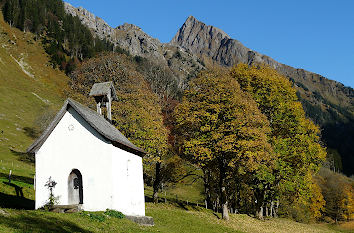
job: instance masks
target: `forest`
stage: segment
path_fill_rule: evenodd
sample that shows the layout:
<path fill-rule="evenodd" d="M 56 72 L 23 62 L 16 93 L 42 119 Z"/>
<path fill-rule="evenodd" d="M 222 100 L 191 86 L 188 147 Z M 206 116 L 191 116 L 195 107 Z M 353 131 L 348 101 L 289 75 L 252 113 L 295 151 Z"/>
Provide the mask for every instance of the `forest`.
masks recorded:
<path fill-rule="evenodd" d="M 47 52 L 51 59 L 51 63 L 54 68 L 58 67 L 68 73 L 72 71 L 79 62 L 86 58 L 90 58 L 103 51 L 111 51 L 120 48 L 115 48 L 112 44 L 105 40 L 101 40 L 92 36 L 91 32 L 86 26 L 82 25 L 78 17 L 74 17 L 65 13 L 63 1 L 59 0 L 5 0 L 2 4 L 2 9 L 5 20 L 12 26 L 20 29 L 25 32 L 28 31 L 37 35 L 36 39 L 41 40 Z"/>

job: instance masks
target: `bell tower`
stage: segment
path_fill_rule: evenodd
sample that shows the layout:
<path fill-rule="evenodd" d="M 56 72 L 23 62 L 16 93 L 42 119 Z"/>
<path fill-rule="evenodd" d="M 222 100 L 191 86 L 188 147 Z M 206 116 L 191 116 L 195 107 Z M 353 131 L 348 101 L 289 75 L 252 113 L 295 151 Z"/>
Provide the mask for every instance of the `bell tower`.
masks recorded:
<path fill-rule="evenodd" d="M 102 115 L 102 111 L 101 107 L 106 107 L 107 111 L 107 118 L 110 122 L 112 121 L 111 110 L 111 104 L 113 100 L 118 101 L 115 89 L 112 82 L 110 81 L 111 82 L 96 83 L 93 85 L 89 95 L 94 97 L 97 104 L 97 112 L 101 115 Z"/>

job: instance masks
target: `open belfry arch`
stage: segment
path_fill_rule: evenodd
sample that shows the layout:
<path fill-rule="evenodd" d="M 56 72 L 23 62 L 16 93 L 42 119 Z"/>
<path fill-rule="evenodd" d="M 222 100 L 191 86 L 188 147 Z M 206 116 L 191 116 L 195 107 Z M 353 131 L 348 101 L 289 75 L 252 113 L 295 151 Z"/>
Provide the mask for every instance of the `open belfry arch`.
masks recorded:
<path fill-rule="evenodd" d="M 112 120 L 111 109 L 112 101 L 117 101 L 118 99 L 117 98 L 116 91 L 112 82 L 105 82 L 101 83 L 95 83 L 92 88 L 89 95 L 94 97 L 95 100 L 97 105 L 97 112 L 101 115 L 102 115 L 102 111 L 101 107 L 106 107 L 107 111 L 107 117 L 111 122 Z"/>

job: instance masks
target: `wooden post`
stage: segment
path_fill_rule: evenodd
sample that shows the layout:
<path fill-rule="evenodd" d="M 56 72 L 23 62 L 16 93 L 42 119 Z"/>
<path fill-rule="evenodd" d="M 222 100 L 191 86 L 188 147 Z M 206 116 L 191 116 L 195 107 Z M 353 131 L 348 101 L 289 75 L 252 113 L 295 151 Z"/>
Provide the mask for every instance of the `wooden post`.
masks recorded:
<path fill-rule="evenodd" d="M 112 103 L 111 98 L 111 94 L 109 93 L 107 97 L 108 98 L 108 102 L 106 103 L 107 109 L 107 117 L 111 123 L 112 120 L 111 111 L 111 101 Z"/>
<path fill-rule="evenodd" d="M 11 180 L 12 170 L 10 170 L 9 173 L 8 180 L 10 184 L 11 182 Z"/>
<path fill-rule="evenodd" d="M 101 115 L 102 115 L 101 106 L 101 102 L 98 102 L 97 105 L 97 112 Z"/>

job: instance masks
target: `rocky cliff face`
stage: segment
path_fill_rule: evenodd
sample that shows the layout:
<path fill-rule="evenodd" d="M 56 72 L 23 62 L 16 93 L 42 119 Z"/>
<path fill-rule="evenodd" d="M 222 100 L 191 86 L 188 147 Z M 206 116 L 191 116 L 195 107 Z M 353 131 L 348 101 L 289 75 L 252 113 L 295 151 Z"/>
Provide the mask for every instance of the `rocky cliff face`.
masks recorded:
<path fill-rule="evenodd" d="M 83 8 L 82 7 L 76 8 L 68 3 L 64 3 L 65 11 L 74 16 L 78 16 L 82 23 L 88 27 L 94 35 L 101 39 L 105 39 L 129 52 L 132 56 L 140 56 L 151 60 L 166 67 L 171 70 L 174 76 L 173 78 L 178 82 L 178 86 L 182 88 L 186 86 L 187 77 L 193 76 L 200 70 L 204 68 L 197 56 L 187 52 L 182 47 L 168 44 L 161 43 L 159 40 L 148 35 L 137 26 L 126 23 L 116 28 L 110 27 L 105 21 Z"/>
<path fill-rule="evenodd" d="M 239 63 L 243 63 L 250 64 L 258 62 L 261 63 L 265 63 L 275 68 L 279 65 L 277 62 L 270 58 L 248 48 L 242 45 L 242 43 L 232 38 L 223 31 L 213 26 L 207 25 L 199 21 L 192 16 L 189 16 L 170 43 L 174 45 L 178 45 L 190 51 L 194 54 L 196 54 L 209 57 L 223 65 L 230 66 Z"/>

